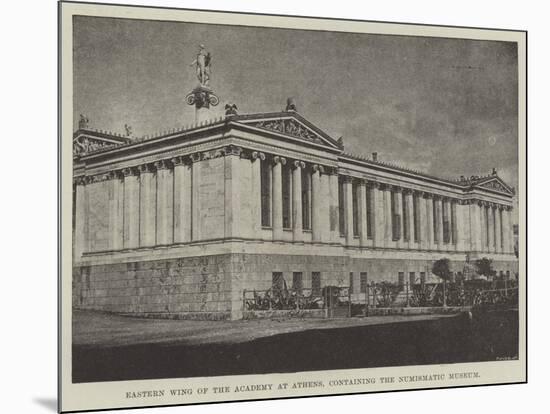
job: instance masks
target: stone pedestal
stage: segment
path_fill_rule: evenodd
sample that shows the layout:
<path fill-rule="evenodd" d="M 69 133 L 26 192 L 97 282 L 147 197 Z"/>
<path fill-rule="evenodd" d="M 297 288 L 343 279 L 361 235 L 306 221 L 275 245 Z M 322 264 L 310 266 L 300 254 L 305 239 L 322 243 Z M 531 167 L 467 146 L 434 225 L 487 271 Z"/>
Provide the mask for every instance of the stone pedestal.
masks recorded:
<path fill-rule="evenodd" d="M 186 98 L 187 104 L 195 106 L 195 124 L 200 124 L 207 121 L 210 117 L 209 114 L 209 110 L 210 106 L 216 106 L 219 102 L 219 98 L 215 95 L 210 87 L 202 85 L 199 85 L 188 94 Z"/>

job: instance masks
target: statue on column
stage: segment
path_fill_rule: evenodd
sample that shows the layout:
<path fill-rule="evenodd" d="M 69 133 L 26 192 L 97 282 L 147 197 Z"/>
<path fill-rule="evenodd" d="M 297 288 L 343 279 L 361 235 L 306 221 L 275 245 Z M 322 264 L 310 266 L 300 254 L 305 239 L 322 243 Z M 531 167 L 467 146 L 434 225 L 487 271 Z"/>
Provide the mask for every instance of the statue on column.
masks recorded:
<path fill-rule="evenodd" d="M 211 54 L 205 50 L 205 46 L 201 44 L 195 60 L 189 66 L 196 66 L 196 71 L 197 77 L 201 86 L 207 86 L 210 78 L 211 70 Z"/>

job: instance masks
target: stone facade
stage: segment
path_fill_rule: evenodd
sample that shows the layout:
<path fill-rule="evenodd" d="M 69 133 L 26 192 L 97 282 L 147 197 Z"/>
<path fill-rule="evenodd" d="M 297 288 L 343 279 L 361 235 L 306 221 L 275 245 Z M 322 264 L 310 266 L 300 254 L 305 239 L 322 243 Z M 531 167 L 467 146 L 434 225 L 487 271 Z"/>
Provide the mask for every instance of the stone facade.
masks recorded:
<path fill-rule="evenodd" d="M 141 315 L 221 319 L 242 317 L 242 290 L 265 290 L 272 287 L 274 272 L 281 273 L 289 287 L 298 273 L 303 287 L 310 287 L 313 273 L 321 285 L 360 286 L 362 281 L 432 280 L 431 264 L 442 256 L 450 259 L 455 273 L 461 272 L 467 258 L 491 257 L 496 271 L 512 275 L 517 272 L 512 225 L 513 190 L 494 173 L 487 176 L 446 180 L 390 164 L 345 153 L 343 146 L 292 110 L 281 113 L 234 115 L 141 140 L 119 142 L 107 133 L 84 128 L 75 132 L 75 143 L 96 142 L 90 150 L 80 145 L 74 153 L 74 283 L 73 302 L 75 307 Z"/>

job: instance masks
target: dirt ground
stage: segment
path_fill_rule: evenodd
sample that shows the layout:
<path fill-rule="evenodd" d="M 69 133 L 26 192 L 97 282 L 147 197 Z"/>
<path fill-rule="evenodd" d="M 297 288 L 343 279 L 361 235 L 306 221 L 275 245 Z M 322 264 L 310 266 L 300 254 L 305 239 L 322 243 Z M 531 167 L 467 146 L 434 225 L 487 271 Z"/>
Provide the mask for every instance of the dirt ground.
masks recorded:
<path fill-rule="evenodd" d="M 241 343 L 275 335 L 312 330 L 317 330 L 389 324 L 407 322 L 433 320 L 452 317 L 456 315 L 377 316 L 365 318 L 321 319 L 298 319 L 231 321 L 200 321 L 152 319 L 127 317 L 98 312 L 75 310 L 73 314 L 73 345 L 114 346 L 120 346 L 138 344 L 180 344 L 191 345 L 225 343 Z"/>

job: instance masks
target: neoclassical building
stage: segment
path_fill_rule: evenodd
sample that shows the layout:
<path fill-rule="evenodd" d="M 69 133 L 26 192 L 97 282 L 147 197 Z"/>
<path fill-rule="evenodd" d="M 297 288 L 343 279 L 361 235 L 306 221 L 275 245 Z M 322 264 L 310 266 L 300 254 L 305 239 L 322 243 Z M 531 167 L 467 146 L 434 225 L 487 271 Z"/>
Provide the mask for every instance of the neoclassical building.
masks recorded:
<path fill-rule="evenodd" d="M 315 291 L 326 285 L 350 286 L 354 294 L 361 294 L 367 283 L 381 281 L 418 283 L 433 280 L 430 270 L 435 259 L 450 258 L 455 274 L 465 271 L 467 262 L 483 256 L 492 259 L 494 268 L 500 275 L 512 275 L 517 271 L 512 224 L 513 190 L 494 171 L 486 176 L 461 177 L 450 181 L 382 161 L 374 153 L 367 157 L 346 153 L 342 144 L 302 117 L 291 104 L 286 111 L 241 115 L 231 108 L 226 116 L 139 140 L 89 128 L 84 122 L 74 134 L 74 275 L 73 301 L 75 307 L 150 316 L 221 319 L 242 317 L 243 290 L 265 290 L 284 281 L 288 287 L 311 288 Z"/>

